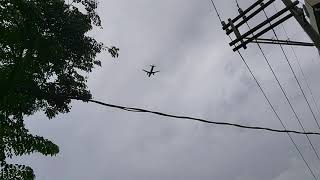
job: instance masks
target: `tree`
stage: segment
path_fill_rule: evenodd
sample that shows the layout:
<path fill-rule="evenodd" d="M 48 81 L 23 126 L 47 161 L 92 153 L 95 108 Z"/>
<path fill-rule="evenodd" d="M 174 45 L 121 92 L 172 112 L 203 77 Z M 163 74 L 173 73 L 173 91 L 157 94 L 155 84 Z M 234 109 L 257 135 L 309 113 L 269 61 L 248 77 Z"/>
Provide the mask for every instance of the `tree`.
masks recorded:
<path fill-rule="evenodd" d="M 44 111 L 48 118 L 52 118 L 61 113 L 66 113 L 70 111 L 70 97 L 78 97 L 85 101 L 91 99 L 92 96 L 86 85 L 87 75 L 95 66 L 101 66 L 101 61 L 96 59 L 96 55 L 106 48 L 103 44 L 98 42 L 93 38 L 86 35 L 94 26 L 101 27 L 101 20 L 96 12 L 97 4 L 95 0 L 73 0 L 69 5 L 62 0 L 0 0 L 0 82 L 1 86 L 0 93 L 0 179 L 34 179 L 32 168 L 22 165 L 6 164 L 6 160 L 14 155 L 18 156 L 35 152 L 39 152 L 45 155 L 56 155 L 59 151 L 59 147 L 47 139 L 29 134 L 23 123 L 24 117 L 32 115 L 38 111 Z M 114 48 L 112 52 L 113 57 L 117 56 L 119 48 Z"/>

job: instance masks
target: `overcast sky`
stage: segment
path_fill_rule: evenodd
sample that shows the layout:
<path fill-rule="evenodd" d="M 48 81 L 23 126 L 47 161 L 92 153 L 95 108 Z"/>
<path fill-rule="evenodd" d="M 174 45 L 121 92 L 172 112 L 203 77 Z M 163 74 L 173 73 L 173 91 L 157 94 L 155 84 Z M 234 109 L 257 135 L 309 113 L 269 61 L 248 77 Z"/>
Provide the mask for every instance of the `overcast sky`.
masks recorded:
<path fill-rule="evenodd" d="M 114 59 L 107 53 L 100 54 L 98 58 L 102 59 L 102 68 L 97 68 L 90 74 L 88 84 L 94 99 L 115 104 L 138 107 L 174 114 L 192 116 L 212 120 L 283 129 L 273 113 L 239 56 L 228 46 L 229 40 L 220 24 L 209 0 L 100 0 L 99 11 L 102 21 L 103 29 L 94 30 L 90 34 L 107 45 L 114 45 L 120 48 L 120 59 Z M 39 180 L 182 180 L 290 180 L 313 179 L 304 163 L 286 134 L 281 134 L 211 125 L 144 114 L 126 112 L 97 105 L 74 101 L 71 112 L 49 120 L 40 113 L 28 118 L 26 123 L 31 132 L 53 140 L 60 148 L 60 153 L 55 157 L 47 157 L 37 154 L 20 158 L 22 162 L 33 167 Z M 256 45 L 252 44 L 245 50 L 241 51 L 288 129 L 297 130 L 301 129 Z M 265 52 L 299 116 L 306 130 L 319 132 L 294 78 L 279 47 L 274 45 L 262 45 Z M 317 102 L 320 100 L 320 88 L 319 81 L 320 59 L 316 48 L 298 47 L 295 49 Z M 294 139 L 317 177 L 320 178 L 320 161 L 316 157 L 305 137 L 301 135 L 293 135 Z M 235 1 L 215 0 L 218 9 L 224 20 L 237 16 L 237 11 Z M 292 19 L 283 24 L 292 40 L 310 41 L 296 22 Z M 320 120 L 320 115 L 313 102 L 304 82 L 291 49 L 284 47 L 316 115 Z M 154 64 L 160 72 L 149 79 L 141 69 L 148 69 L 150 64 Z M 315 147 L 320 153 L 320 137 L 310 136 Z M 249 22 L 252 27 L 265 18 L 261 14 Z M 238 0 L 243 9 L 255 1 Z M 286 39 L 281 26 L 275 29 L 281 39 Z M 275 12 L 272 5 L 266 12 L 270 15 Z M 281 10 L 282 4 L 277 0 L 276 7 Z M 272 38 L 273 33 L 268 33 L 263 37 Z"/>

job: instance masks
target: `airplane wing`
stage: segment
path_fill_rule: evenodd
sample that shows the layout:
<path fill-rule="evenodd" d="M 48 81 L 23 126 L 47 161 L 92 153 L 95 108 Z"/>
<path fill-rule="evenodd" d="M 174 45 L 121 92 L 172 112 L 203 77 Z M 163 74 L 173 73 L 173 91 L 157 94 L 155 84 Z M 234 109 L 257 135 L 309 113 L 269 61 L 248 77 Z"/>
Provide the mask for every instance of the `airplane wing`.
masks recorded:
<path fill-rule="evenodd" d="M 161 72 L 159 71 L 154 71 L 156 72 L 152 72 L 154 73 Z"/>
<path fill-rule="evenodd" d="M 150 72 L 143 69 L 144 72 L 148 73 Z"/>

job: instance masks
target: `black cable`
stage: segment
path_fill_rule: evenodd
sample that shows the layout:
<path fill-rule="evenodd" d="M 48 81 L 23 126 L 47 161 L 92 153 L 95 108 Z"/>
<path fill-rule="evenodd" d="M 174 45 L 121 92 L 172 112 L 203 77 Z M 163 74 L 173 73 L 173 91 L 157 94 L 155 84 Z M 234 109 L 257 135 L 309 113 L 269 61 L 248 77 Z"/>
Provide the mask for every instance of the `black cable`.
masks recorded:
<path fill-rule="evenodd" d="M 238 52 L 242 60 L 245 64 L 252 76 L 256 82 L 261 91 L 266 99 L 271 108 L 282 125 L 285 130 L 286 128 L 283 122 L 276 111 L 275 110 L 273 106 L 270 101 L 266 95 L 266 94 L 257 80 L 254 75 L 252 71 L 241 54 L 239 50 L 236 52 Z M 309 170 L 309 171 L 314 178 L 316 180 L 317 180 L 317 178 L 312 170 L 310 166 L 304 157 L 302 153 L 299 149 L 297 145 L 294 141 L 292 137 L 289 133 L 287 133 L 294 146 L 298 152 Z M 217 14 L 219 18 L 220 19 L 221 19 L 219 14 L 213 2 L 212 2 L 215 8 Z M 238 3 L 236 0 L 237 6 L 238 7 L 239 7 Z M 231 40 L 232 40 L 230 36 L 229 34 L 230 41 Z"/>
<path fill-rule="evenodd" d="M 284 47 L 283 49 L 282 45 L 279 45 L 282 51 L 289 66 L 291 71 L 292 72 L 297 83 L 299 87 L 300 91 L 301 91 L 308 106 L 310 110 L 315 121 L 319 128 L 320 130 L 320 127 L 316 117 L 313 111 L 309 102 L 306 97 L 306 96 L 298 79 L 295 72 L 294 71 L 292 66 L 285 51 L 284 52 Z M 272 27 L 272 30 L 277 40 L 279 40 L 279 39 L 274 29 Z M 268 17 L 265 11 L 263 10 L 264 13 L 267 19 L 268 19 Z"/>
<path fill-rule="evenodd" d="M 305 74 L 299 61 L 299 59 L 293 47 L 291 47 L 293 51 L 294 55 L 296 59 L 300 70 L 302 74 L 304 80 L 306 84 L 308 89 L 310 92 L 310 94 L 313 100 L 318 113 L 319 115 L 320 113 L 319 106 L 316 100 L 312 90 L 309 83 L 308 82 L 307 78 Z M 320 126 L 318 121 L 316 121 L 316 123 L 319 129 L 320 129 Z"/>
<path fill-rule="evenodd" d="M 294 108 L 288 97 L 288 96 L 280 82 L 271 65 L 263 50 L 261 46 L 258 42 L 256 42 L 265 60 L 269 67 L 280 88 L 286 99 L 291 109 L 294 114 L 294 115 L 298 121 L 298 122 L 303 130 L 304 132 L 305 130 L 305 129 L 303 125 Z M 306 135 L 306 137 L 315 154 L 319 160 L 320 160 L 319 156 L 313 144 L 312 143 L 310 138 Z M 248 23 L 246 23 L 249 29 L 251 29 Z"/>
<path fill-rule="evenodd" d="M 113 108 L 115 108 L 131 112 L 142 113 L 148 113 L 155 114 L 161 116 L 174 118 L 179 119 L 186 119 L 205 123 L 212 124 L 228 126 L 231 126 L 241 128 L 259 130 L 275 132 L 280 133 L 288 133 L 301 134 L 320 135 L 320 133 L 314 132 L 305 132 L 290 130 L 285 130 L 268 128 L 264 127 L 254 126 L 247 126 L 239 124 L 225 122 L 211 121 L 205 119 L 197 118 L 186 116 L 174 115 L 161 112 L 148 110 L 140 108 L 132 107 L 121 106 L 102 102 L 96 100 L 83 98 L 77 97 L 68 97 L 69 99 L 80 100 L 86 102 L 90 102 L 94 103 Z"/>
<path fill-rule="evenodd" d="M 311 95 L 312 98 L 318 113 L 319 114 L 320 114 L 319 107 L 318 103 L 317 102 L 309 84 L 306 76 L 304 72 L 300 63 L 300 60 L 297 55 L 295 50 L 291 44 L 290 46 L 297 62 L 303 78 Z M 289 38 L 289 36 L 283 24 L 281 24 L 283 30 L 287 38 L 288 40 Z M 316 123 L 319 129 L 320 129 L 320 126 L 318 121 L 316 119 Z M 276 12 L 278 11 L 275 5 L 273 3 L 273 6 Z"/>
<path fill-rule="evenodd" d="M 300 120 L 297 115 L 291 103 L 286 94 L 286 93 L 283 88 L 272 67 L 269 62 L 269 61 L 266 56 L 262 48 L 258 42 L 256 40 L 256 43 L 258 46 L 261 52 L 269 67 L 277 82 L 291 108 L 294 113 L 294 114 L 303 130 L 304 131 L 305 131 L 304 128 L 301 123 Z M 312 171 L 310 166 L 305 159 L 302 153 L 295 142 L 294 141 L 291 135 L 288 132 L 288 135 L 295 147 L 298 152 L 308 168 L 310 172 L 315 179 L 317 179 L 313 171 Z M 318 154 L 315 149 L 309 137 L 307 136 L 308 141 L 310 144 L 317 157 L 318 157 Z M 281 119 L 278 120 L 280 120 L 283 127 L 285 128 L 285 127 Z M 246 23 L 249 29 L 250 29 L 250 27 L 248 23 Z"/>
<path fill-rule="evenodd" d="M 238 1 L 239 0 L 235 0 L 237 8 L 239 9 L 240 7 Z"/>
<path fill-rule="evenodd" d="M 258 46 L 261 52 L 269 67 L 277 82 L 284 95 L 292 110 L 300 125 L 303 130 L 304 132 L 305 130 L 301 122 L 301 121 L 293 107 L 286 93 L 274 71 L 265 54 L 262 48 L 258 42 L 256 40 L 256 43 Z M 307 134 L 306 137 L 316 156 L 320 161 L 320 159 L 316 149 L 315 148 L 311 141 L 311 140 Z M 246 22 L 247 26 L 248 26 L 249 30 L 251 29 L 248 23 L 249 22 Z M 305 160 L 301 152 L 299 152 L 301 156 L 304 160 Z M 294 140 L 292 138 L 292 137 L 290 135 L 290 139 Z M 307 164 L 305 164 L 309 167 L 307 168 L 311 167 Z M 313 171 L 312 174 L 315 178 Z M 297 147 L 296 147 L 298 151 L 300 151 Z M 264 10 L 262 11 L 266 14 Z M 295 144 L 295 142 L 293 141 L 292 142 Z M 274 32 L 274 29 L 273 30 Z"/>
<path fill-rule="evenodd" d="M 213 6 L 218 17 L 221 23 L 222 21 L 222 20 L 220 16 L 220 14 L 219 14 L 214 2 L 212 1 L 214 0 L 211 0 L 211 2 Z"/>
<path fill-rule="evenodd" d="M 306 96 L 296 75 L 288 58 L 288 57 L 283 48 L 282 45 L 279 45 L 291 70 L 298 85 L 300 90 L 302 93 L 312 114 L 315 121 L 317 121 L 314 113 L 311 107 L 309 102 L 306 97 Z M 305 129 L 300 119 L 297 115 L 285 92 L 283 91 L 290 106 L 301 127 L 304 132 L 305 130 Z M 315 153 L 315 154 L 319 161 L 320 159 L 320 158 L 319 154 L 318 154 L 316 149 L 312 143 L 308 135 L 306 135 L 307 138 L 312 148 Z M 274 29 L 272 27 L 272 30 L 277 40 L 279 40 L 279 39 Z M 268 19 L 268 17 L 264 9 L 263 11 L 264 13 L 267 19 Z M 280 82 L 279 85 L 281 85 Z M 270 22 L 269 23 L 270 25 Z"/>
<path fill-rule="evenodd" d="M 287 100 L 295 114 L 296 116 L 296 113 L 293 108 L 291 104 L 291 103 L 287 97 L 287 96 L 275 73 L 268 60 L 262 48 L 258 42 L 256 40 L 256 43 L 258 46 L 268 65 L 276 79 L 283 93 L 284 93 Z M 308 168 L 310 172 L 315 179 L 317 179 L 313 171 L 312 171 L 310 166 L 305 159 L 302 153 L 295 142 L 294 141 L 291 135 L 288 132 L 288 135 L 295 147 L 298 152 Z M 317 157 L 318 157 L 318 155 L 311 141 L 307 135 L 307 138 L 309 142 Z M 279 119 L 284 128 L 286 128 L 285 127 L 281 120 Z M 250 27 L 248 23 L 246 23 L 249 29 L 250 29 Z M 300 125 L 301 125 L 303 129 L 304 131 L 304 129 L 301 123 Z M 298 119 L 299 123 L 300 123 L 299 117 Z"/>

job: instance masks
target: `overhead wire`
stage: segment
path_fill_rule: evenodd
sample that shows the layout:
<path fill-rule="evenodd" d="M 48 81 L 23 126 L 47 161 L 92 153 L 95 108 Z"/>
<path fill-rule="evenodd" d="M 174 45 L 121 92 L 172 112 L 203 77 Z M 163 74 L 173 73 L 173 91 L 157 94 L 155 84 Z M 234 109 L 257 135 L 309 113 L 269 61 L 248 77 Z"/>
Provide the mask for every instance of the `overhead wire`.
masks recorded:
<path fill-rule="evenodd" d="M 282 92 L 286 99 L 286 100 L 290 107 L 301 128 L 305 131 L 305 129 L 298 115 L 297 114 L 296 110 L 294 109 L 292 104 L 288 96 L 280 82 L 279 79 L 275 73 L 275 72 L 271 65 L 269 61 L 260 44 L 256 40 L 256 43 L 264 58 L 267 64 L 278 84 Z M 311 147 L 315 154 L 318 159 L 319 161 L 320 159 L 319 155 L 315 147 L 311 141 L 307 134 L 306 137 Z M 248 27 L 250 31 L 251 28 L 247 21 L 246 24 Z M 236 1 L 238 9 L 240 7 L 237 1 Z"/>
<path fill-rule="evenodd" d="M 251 69 L 248 65 L 246 61 L 238 49 L 237 51 L 241 58 L 244 63 L 255 81 L 263 95 L 267 101 L 269 105 L 284 129 L 286 129 L 286 128 L 283 122 L 277 112 L 276 112 L 274 107 L 267 96 L 265 92 L 261 86 L 257 79 L 253 73 Z M 291 141 L 299 154 L 306 165 L 310 173 L 313 177 L 316 180 L 317 180 L 317 176 L 316 178 L 315 174 L 308 163 L 304 157 L 302 153 L 295 142 L 294 141 L 292 137 L 289 133 L 287 133 Z M 214 0 L 211 0 L 211 1 L 213 5 L 217 15 L 220 21 L 221 23 L 222 21 L 222 20 L 216 7 L 213 1 Z M 237 0 L 236 1 L 238 8 L 239 6 Z M 229 34 L 230 41 L 232 39 Z"/>
<path fill-rule="evenodd" d="M 274 71 L 266 56 L 266 55 L 263 50 L 259 43 L 256 40 L 256 43 L 258 46 L 263 56 L 267 63 L 275 78 L 278 84 L 291 108 L 300 125 L 304 132 L 305 130 L 302 124 L 300 119 L 297 115 L 297 114 L 292 105 L 288 97 Z M 318 159 L 319 161 L 320 159 L 318 153 L 310 139 L 308 135 L 306 135 L 306 137 L 311 147 L 315 154 Z M 306 161 L 301 152 L 301 151 L 296 147 L 304 161 L 306 162 Z M 295 144 L 295 142 L 293 140 L 293 139 L 290 134 L 288 134 L 293 143 Z M 247 26 L 248 26 L 249 30 L 251 29 L 248 23 L 249 22 L 246 22 Z M 309 170 L 311 170 L 311 169 L 308 163 L 305 164 L 308 166 Z M 264 9 L 263 11 L 267 18 L 268 18 Z M 315 178 L 315 175 L 312 171 L 312 174 Z M 275 33 L 274 29 L 272 29 L 274 32 Z M 269 24 L 271 25 L 270 21 Z M 238 5 L 237 5 L 238 7 L 240 6 Z M 236 1 L 238 4 L 237 0 Z"/>
<path fill-rule="evenodd" d="M 298 79 L 295 72 L 294 72 L 293 68 L 285 51 L 282 45 L 279 44 L 279 45 L 288 65 L 289 65 L 291 71 L 299 87 L 300 91 L 301 91 L 304 98 L 310 110 L 315 121 L 317 122 L 317 119 L 306 96 Z M 283 88 L 280 89 L 282 89 L 285 96 L 288 101 L 289 104 L 295 116 L 303 131 L 305 131 L 305 129 L 301 121 L 288 98 Z M 319 161 L 320 161 L 320 157 L 315 147 L 311 141 L 311 140 L 308 135 L 306 135 L 307 139 L 309 142 L 315 154 Z M 276 40 L 280 40 L 279 39 L 273 27 L 272 29 L 273 33 L 275 36 Z M 267 19 L 269 19 L 268 15 L 266 13 L 264 9 L 263 12 Z M 271 27 L 271 23 L 269 21 L 269 23 Z M 279 81 L 278 80 L 280 86 L 281 85 Z"/>
<path fill-rule="evenodd" d="M 303 78 L 310 93 L 312 99 L 315 105 L 316 111 L 317 109 L 318 114 L 320 114 L 319 106 L 316 100 L 312 90 L 309 84 L 306 76 L 301 65 L 300 60 L 298 57 L 296 52 L 293 46 L 291 44 L 290 46 L 292 51 L 294 55 L 299 68 Z M 290 39 L 286 29 L 285 28 L 285 27 L 282 23 L 281 26 L 288 40 L 289 39 Z M 273 3 L 273 6 L 276 12 L 278 12 L 278 11 L 275 5 Z M 319 129 L 320 129 L 320 126 L 318 121 L 316 121 L 316 123 Z"/>
<path fill-rule="evenodd" d="M 220 21 L 221 23 L 222 21 L 222 19 L 218 11 L 214 2 L 212 1 L 214 0 L 211 0 L 211 2 L 219 19 Z"/>
<path fill-rule="evenodd" d="M 123 106 L 107 103 L 100 101 L 97 100 L 78 97 L 67 97 L 67 98 L 75 100 L 80 100 L 84 102 L 89 102 L 101 105 L 108 107 L 119 109 L 126 111 L 138 113 L 148 113 L 166 117 L 189 120 L 196 121 L 204 123 L 211 124 L 226 126 L 230 126 L 234 127 L 247 129 L 258 130 L 273 132 L 280 133 L 287 133 L 300 134 L 304 135 L 306 134 L 315 135 L 319 135 L 320 137 L 320 133 L 316 132 L 304 132 L 292 130 L 285 130 L 269 128 L 265 127 L 253 126 L 249 126 L 233 123 L 214 121 L 210 121 L 205 119 L 192 117 L 188 116 L 176 115 L 165 113 L 162 112 L 149 110 L 135 107 L 131 107 Z"/>
<path fill-rule="evenodd" d="M 305 130 L 305 129 L 301 121 L 293 107 L 286 93 L 274 71 L 265 54 L 262 48 L 258 42 L 256 40 L 256 43 L 258 46 L 262 54 L 268 65 L 276 80 L 286 99 L 297 120 L 301 127 L 304 132 Z M 310 137 L 307 134 L 306 137 L 308 141 L 318 160 L 320 160 L 319 154 L 318 153 L 315 147 L 311 141 Z M 315 118 L 315 117 L 313 112 L 307 99 L 294 72 L 292 68 L 291 69 L 292 71 L 295 76 L 297 82 L 304 96 L 306 101 L 309 106 L 309 108 L 312 113 L 313 117 Z M 286 59 L 290 66 L 290 64 L 288 58 L 282 46 L 280 45 L 281 48 L 283 53 L 286 58 Z M 278 40 L 279 40 L 276 33 L 275 32 L 275 31 L 272 27 L 272 30 L 277 39 Z M 267 19 L 268 19 L 268 17 L 264 9 L 263 10 L 263 11 Z M 251 29 L 248 23 L 249 22 L 246 22 L 247 26 L 248 26 L 249 30 Z M 237 0 L 236 1 L 238 9 L 240 7 Z M 271 27 L 271 23 L 269 21 L 269 23 Z M 316 121 L 317 123 L 317 120 L 315 119 Z"/>
<path fill-rule="evenodd" d="M 298 121 L 299 124 L 303 130 L 304 132 L 305 130 L 305 129 L 293 106 L 288 97 L 287 94 L 284 89 L 275 73 L 269 61 L 266 56 L 266 55 L 263 50 L 260 44 L 256 41 L 256 43 L 260 50 L 269 67 L 277 82 L 288 103 L 291 109 L 294 114 L 294 115 Z M 307 134 L 306 137 L 311 147 L 315 154 L 319 161 L 319 155 L 315 147 L 311 141 L 310 137 Z M 297 149 L 299 152 L 304 161 L 306 162 L 306 161 L 301 152 L 297 147 Z M 288 134 L 293 143 L 296 144 L 293 140 L 292 136 L 289 134 Z M 250 29 L 248 22 L 246 23 L 249 29 Z M 307 168 L 310 168 L 309 164 L 305 164 L 309 167 Z M 313 172 L 312 172 L 314 177 L 315 177 Z"/>
<path fill-rule="evenodd" d="M 293 69 L 293 68 L 285 51 L 282 45 L 280 43 L 279 45 L 289 66 L 292 73 L 293 74 L 296 81 L 303 96 L 308 106 L 309 110 L 310 110 L 315 121 L 318 126 L 319 130 L 320 128 L 320 127 L 316 117 L 306 96 L 300 82 L 299 81 L 296 74 Z M 272 30 L 277 40 L 279 40 L 279 39 L 273 27 Z M 264 9 L 263 11 L 267 19 L 269 18 Z M 270 25 L 270 22 L 269 23 Z"/>
<path fill-rule="evenodd" d="M 305 94 L 300 82 L 299 81 L 296 74 L 293 69 L 293 68 L 285 51 L 282 45 L 280 43 L 279 45 L 289 66 L 291 71 L 294 76 L 295 80 L 296 81 L 303 96 L 307 104 L 309 109 L 312 114 L 313 118 L 318 126 L 319 130 L 320 128 L 320 127 L 316 117 L 306 96 L 306 94 Z M 279 40 L 279 39 L 273 27 L 272 30 L 277 40 Z M 269 18 L 264 9 L 263 11 L 267 19 Z M 270 22 L 269 23 L 270 25 Z"/>

